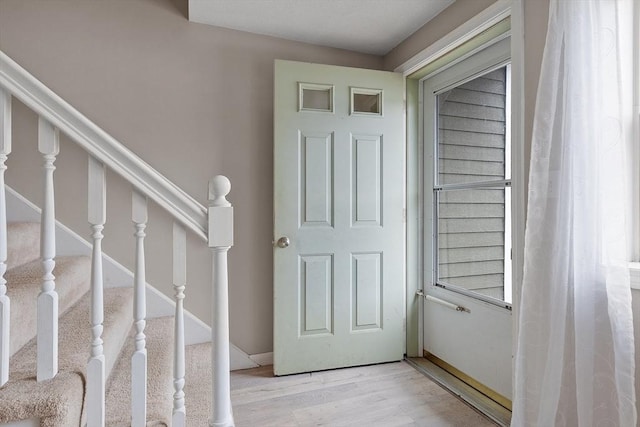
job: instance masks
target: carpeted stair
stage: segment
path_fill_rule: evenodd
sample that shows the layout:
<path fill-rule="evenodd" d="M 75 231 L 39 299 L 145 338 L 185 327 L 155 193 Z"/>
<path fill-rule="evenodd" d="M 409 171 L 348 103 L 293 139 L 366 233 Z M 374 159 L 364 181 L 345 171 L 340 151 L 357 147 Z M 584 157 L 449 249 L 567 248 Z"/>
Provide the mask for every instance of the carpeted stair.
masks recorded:
<path fill-rule="evenodd" d="M 84 404 L 86 384 L 86 367 L 89 356 L 91 337 L 89 314 L 90 298 L 89 289 L 90 259 L 86 257 L 57 257 L 54 273 L 59 300 L 59 373 L 54 379 L 37 383 L 36 378 L 36 303 L 41 283 L 42 270 L 39 259 L 39 223 L 10 223 L 8 235 L 8 270 L 6 274 L 8 293 L 11 300 L 11 357 L 9 382 L 0 388 L 0 424 L 40 417 L 41 426 L 64 427 L 84 425 L 87 421 Z M 107 400 L 107 426 L 130 425 L 130 360 L 133 350 L 132 316 L 133 293 L 131 288 L 104 289 L 104 330 L 102 334 L 108 379 Z M 148 360 L 148 393 L 147 426 L 170 426 L 173 390 L 172 379 L 173 318 L 168 318 L 148 319 L 146 327 Z"/>

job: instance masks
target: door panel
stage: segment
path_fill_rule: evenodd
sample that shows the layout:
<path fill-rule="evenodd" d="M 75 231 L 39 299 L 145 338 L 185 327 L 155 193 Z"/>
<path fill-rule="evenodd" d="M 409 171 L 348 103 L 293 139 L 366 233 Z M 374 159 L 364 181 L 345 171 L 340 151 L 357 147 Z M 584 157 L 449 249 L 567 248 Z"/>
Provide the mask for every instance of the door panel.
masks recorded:
<path fill-rule="evenodd" d="M 274 372 L 278 375 L 398 360 L 402 359 L 404 352 L 404 172 L 403 79 L 401 75 L 385 72 L 276 60 L 275 73 L 274 159 L 274 241 L 284 236 L 289 239 L 288 247 L 274 247 Z"/>

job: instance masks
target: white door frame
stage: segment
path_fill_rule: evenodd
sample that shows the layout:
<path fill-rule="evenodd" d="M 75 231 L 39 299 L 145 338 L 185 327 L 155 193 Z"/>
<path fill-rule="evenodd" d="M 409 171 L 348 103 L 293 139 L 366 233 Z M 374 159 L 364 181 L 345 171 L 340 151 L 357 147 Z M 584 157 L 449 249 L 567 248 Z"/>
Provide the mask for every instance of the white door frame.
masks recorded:
<path fill-rule="evenodd" d="M 522 0 L 499 0 L 491 6 L 416 55 L 398 67 L 394 71 L 403 73 L 406 79 L 407 95 L 407 180 L 406 184 L 407 210 L 407 270 L 407 314 L 407 356 L 412 357 L 421 357 L 423 346 L 423 304 L 416 296 L 416 291 L 422 288 L 424 276 L 422 259 L 423 255 L 422 202 L 423 194 L 422 157 L 422 119 L 419 115 L 419 97 L 422 92 L 422 84 L 415 80 L 407 77 L 506 18 L 511 17 L 511 79 L 512 183 L 512 216 L 513 226 L 512 243 L 513 253 L 512 257 L 513 265 L 512 279 L 513 287 L 513 319 L 518 319 L 522 277 L 525 221 L 524 104 L 524 46 L 523 11 Z M 513 350 L 517 342 L 517 321 L 513 321 Z"/>

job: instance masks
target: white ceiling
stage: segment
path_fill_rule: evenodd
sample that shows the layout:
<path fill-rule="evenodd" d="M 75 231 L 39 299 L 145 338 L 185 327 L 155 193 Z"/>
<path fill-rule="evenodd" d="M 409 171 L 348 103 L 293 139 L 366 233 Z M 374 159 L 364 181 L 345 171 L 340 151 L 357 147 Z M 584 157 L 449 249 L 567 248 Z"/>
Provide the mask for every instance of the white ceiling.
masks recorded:
<path fill-rule="evenodd" d="M 189 20 L 196 22 L 320 45 L 379 55 L 384 55 L 456 0 L 189 0 Z"/>

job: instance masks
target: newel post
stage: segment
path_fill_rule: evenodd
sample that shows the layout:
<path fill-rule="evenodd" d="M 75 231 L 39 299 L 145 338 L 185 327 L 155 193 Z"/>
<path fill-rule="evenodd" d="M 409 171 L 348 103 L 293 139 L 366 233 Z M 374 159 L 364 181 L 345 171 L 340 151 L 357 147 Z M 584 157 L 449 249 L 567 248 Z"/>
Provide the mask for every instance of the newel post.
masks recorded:
<path fill-rule="evenodd" d="M 230 365 L 228 287 L 227 252 L 233 244 L 233 208 L 226 198 L 232 188 L 229 179 L 220 175 L 213 178 L 209 183 L 208 232 L 208 244 L 212 251 L 213 260 L 212 323 L 212 370 L 213 379 L 212 415 L 208 426 L 215 427 L 234 427 L 231 404 L 230 391 Z"/>

